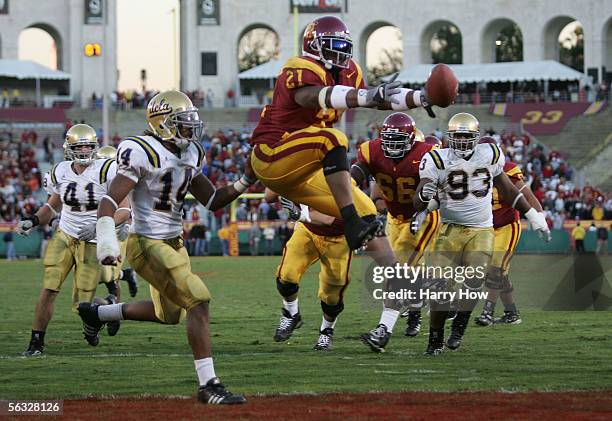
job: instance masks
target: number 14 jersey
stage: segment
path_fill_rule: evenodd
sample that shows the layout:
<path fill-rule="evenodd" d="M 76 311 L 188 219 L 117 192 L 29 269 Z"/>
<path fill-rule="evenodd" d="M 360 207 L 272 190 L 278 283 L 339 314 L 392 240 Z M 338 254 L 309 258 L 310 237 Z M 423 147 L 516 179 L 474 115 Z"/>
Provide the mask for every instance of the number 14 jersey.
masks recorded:
<path fill-rule="evenodd" d="M 503 172 L 505 157 L 499 148 L 492 144 L 477 144 L 473 154 L 467 160 L 456 155 L 452 149 L 435 149 L 431 151 L 421 160 L 420 179 L 430 179 L 437 183 L 441 218 L 443 223 L 460 225 L 470 227 L 493 227 L 492 204 L 493 178 Z"/>
<path fill-rule="evenodd" d="M 137 184 L 130 194 L 130 202 L 132 207 L 133 221 L 131 231 L 137 234 L 154 239 L 167 239 L 177 237 L 183 233 L 182 212 L 183 201 L 193 178 L 201 173 L 205 154 L 201 144 L 192 141 L 187 148 L 176 155 L 169 151 L 155 138 L 151 136 L 136 136 L 127 138 L 120 143 L 117 153 L 118 173 L 133 180 Z"/>

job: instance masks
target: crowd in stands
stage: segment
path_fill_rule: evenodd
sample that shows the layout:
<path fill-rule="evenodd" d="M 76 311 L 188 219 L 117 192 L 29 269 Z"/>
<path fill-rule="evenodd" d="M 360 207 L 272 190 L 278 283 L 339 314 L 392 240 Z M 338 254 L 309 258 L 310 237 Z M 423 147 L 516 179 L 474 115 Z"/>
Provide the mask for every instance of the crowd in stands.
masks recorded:
<path fill-rule="evenodd" d="M 134 109 L 141 109 L 145 108 L 151 98 L 160 92 L 156 90 L 144 90 L 140 92 L 131 90 L 125 91 L 113 91 L 110 95 L 110 101 L 112 107 L 119 110 Z M 185 91 L 196 107 L 201 108 L 212 108 L 215 103 L 215 94 L 210 88 L 205 92 L 201 90 Z M 102 109 L 102 95 L 93 92 L 88 106 L 93 109 Z M 223 104 L 227 107 L 235 106 L 235 101 L 227 101 Z M 234 95 L 232 89 L 228 93 L 228 99 L 234 99 Z"/>

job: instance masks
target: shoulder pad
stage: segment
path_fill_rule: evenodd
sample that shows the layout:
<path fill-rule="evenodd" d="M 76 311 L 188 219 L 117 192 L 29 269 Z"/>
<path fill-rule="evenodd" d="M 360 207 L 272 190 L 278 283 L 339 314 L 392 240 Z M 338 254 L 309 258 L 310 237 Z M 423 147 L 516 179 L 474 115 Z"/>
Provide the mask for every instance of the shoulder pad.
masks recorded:
<path fill-rule="evenodd" d="M 156 168 L 160 168 L 161 159 L 158 153 L 143 137 L 138 136 L 129 137 L 124 140 L 132 141 L 140 146 L 146 154 L 149 162 L 152 166 Z"/>

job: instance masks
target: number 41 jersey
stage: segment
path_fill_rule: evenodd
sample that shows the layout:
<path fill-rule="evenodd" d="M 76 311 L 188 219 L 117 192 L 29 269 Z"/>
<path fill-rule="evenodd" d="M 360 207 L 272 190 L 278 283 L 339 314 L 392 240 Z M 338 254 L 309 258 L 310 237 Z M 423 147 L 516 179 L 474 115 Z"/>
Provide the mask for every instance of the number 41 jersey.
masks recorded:
<path fill-rule="evenodd" d="M 181 235 L 183 231 L 182 220 L 182 211 L 183 201 L 193 178 L 201 173 L 203 160 L 205 156 L 202 146 L 196 142 L 191 142 L 187 148 L 178 155 L 174 154 L 167 149 L 155 138 L 151 136 L 136 136 L 127 138 L 120 143 L 117 153 L 118 173 L 133 180 L 137 184 L 130 194 L 130 200 L 133 217 L 132 232 L 152 239 L 167 239 L 176 237 Z"/>
<path fill-rule="evenodd" d="M 431 151 L 422 159 L 419 173 L 421 179 L 428 178 L 437 183 L 440 203 L 440 212 L 443 223 L 460 225 L 470 227 L 493 227 L 492 204 L 493 178 L 502 173 L 505 161 L 504 155 L 496 145 L 490 144 L 478 144 L 470 158 L 466 160 L 455 154 L 452 149 L 435 149 Z"/>
<path fill-rule="evenodd" d="M 59 228 L 66 234 L 74 238 L 78 237 L 78 233 L 81 228 L 87 225 L 96 223 L 98 203 L 107 192 L 111 182 L 116 173 L 117 167 L 113 160 L 101 159 L 93 162 L 80 174 L 76 174 L 72 168 L 72 161 L 63 161 L 54 166 L 45 176 L 43 183 L 45 189 L 49 194 L 58 193 L 61 199 L 62 207 Z"/>

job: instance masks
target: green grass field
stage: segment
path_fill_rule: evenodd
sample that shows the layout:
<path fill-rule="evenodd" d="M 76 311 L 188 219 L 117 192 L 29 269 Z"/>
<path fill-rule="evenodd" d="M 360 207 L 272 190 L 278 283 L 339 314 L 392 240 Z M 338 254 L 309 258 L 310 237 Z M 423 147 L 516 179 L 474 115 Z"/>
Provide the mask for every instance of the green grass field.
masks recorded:
<path fill-rule="evenodd" d="M 403 336 L 404 321 L 399 321 L 386 354 L 374 354 L 358 341 L 358 335 L 376 325 L 381 310 L 363 300 L 366 293 L 357 270 L 346 298 L 346 308 L 337 325 L 333 352 L 319 353 L 312 350 L 321 318 L 320 308 L 316 293 L 318 267 L 312 268 L 302 282 L 300 305 L 305 324 L 288 343 L 274 343 L 272 337 L 280 310 L 280 300 L 275 289 L 274 272 L 279 258 L 211 258 L 192 258 L 194 269 L 206 282 L 213 296 L 211 307 L 212 330 L 217 374 L 234 390 L 250 394 L 264 394 L 345 391 L 447 391 L 484 389 L 504 391 L 602 389 L 612 389 L 612 314 L 608 311 L 573 311 L 559 312 L 523 309 L 523 325 L 482 328 L 470 324 L 462 349 L 431 360 L 420 356 L 426 345 L 426 334 L 411 339 Z M 103 336 L 98 347 L 89 347 L 82 338 L 80 319 L 70 311 L 70 279 L 56 302 L 55 314 L 47 333 L 46 357 L 27 359 L 19 356 L 28 344 L 34 307 L 41 284 L 42 267 L 40 259 L 22 262 L 0 263 L 0 370 L 2 380 L 0 398 L 57 398 L 107 395 L 194 395 L 197 383 L 184 325 L 170 326 L 125 321 L 117 337 Z M 527 285 L 556 285 L 567 270 L 557 257 L 524 255 L 515 257 L 512 274 L 517 286 L 519 307 L 534 292 Z M 139 298 L 148 297 L 148 285 L 141 279 Z"/>

